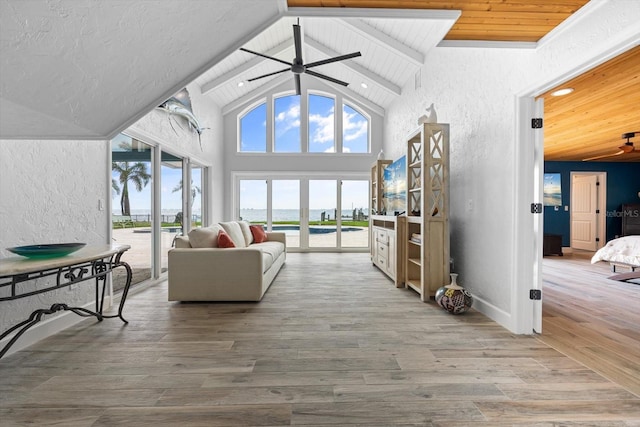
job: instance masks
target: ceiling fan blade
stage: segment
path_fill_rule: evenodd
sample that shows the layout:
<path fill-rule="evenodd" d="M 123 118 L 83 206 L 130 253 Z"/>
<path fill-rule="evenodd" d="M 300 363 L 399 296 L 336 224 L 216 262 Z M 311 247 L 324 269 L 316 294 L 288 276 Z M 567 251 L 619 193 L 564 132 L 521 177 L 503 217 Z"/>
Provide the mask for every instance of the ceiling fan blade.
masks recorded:
<path fill-rule="evenodd" d="M 288 71 L 290 71 L 290 68 L 286 68 L 281 70 L 266 74 L 256 77 L 246 80 L 250 82 L 256 80 L 270 76 L 282 73 Z"/>
<path fill-rule="evenodd" d="M 299 74 L 295 74 L 294 76 L 296 92 L 296 95 L 301 95 L 301 83 L 300 76 Z"/>
<path fill-rule="evenodd" d="M 301 29 L 300 25 L 296 24 L 293 25 L 294 39 L 295 51 L 296 55 L 296 59 L 298 63 L 302 63 L 302 46 L 301 33 Z"/>
<path fill-rule="evenodd" d="M 626 153 L 623 151 L 619 151 L 619 152 L 612 154 L 603 155 L 591 157 L 589 158 L 583 159 L 583 161 L 589 161 L 594 160 L 611 157 L 614 157 Z"/>
<path fill-rule="evenodd" d="M 239 50 L 243 51 L 272 60 L 291 66 L 292 64 L 289 62 L 273 57 L 262 54 L 258 52 L 252 51 L 248 49 L 242 48 Z"/>
<path fill-rule="evenodd" d="M 306 73 L 310 75 L 336 83 L 344 86 L 348 86 L 349 83 L 330 77 L 307 69 L 305 72 Z"/>
<path fill-rule="evenodd" d="M 355 53 L 347 54 L 343 55 L 311 63 L 305 65 L 306 68 L 310 68 L 326 64 L 344 60 L 352 58 L 361 56 L 361 52 L 353 52 Z"/>

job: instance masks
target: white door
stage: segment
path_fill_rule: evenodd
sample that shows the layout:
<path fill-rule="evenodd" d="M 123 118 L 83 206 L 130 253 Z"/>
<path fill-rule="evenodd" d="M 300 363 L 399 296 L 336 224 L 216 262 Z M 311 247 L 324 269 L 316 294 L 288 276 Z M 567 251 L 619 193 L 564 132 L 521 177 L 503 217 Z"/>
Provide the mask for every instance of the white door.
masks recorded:
<path fill-rule="evenodd" d="M 597 250 L 597 210 L 598 206 L 597 193 L 597 183 L 598 179 L 597 175 L 572 174 L 571 197 L 571 248 L 593 251 Z"/>

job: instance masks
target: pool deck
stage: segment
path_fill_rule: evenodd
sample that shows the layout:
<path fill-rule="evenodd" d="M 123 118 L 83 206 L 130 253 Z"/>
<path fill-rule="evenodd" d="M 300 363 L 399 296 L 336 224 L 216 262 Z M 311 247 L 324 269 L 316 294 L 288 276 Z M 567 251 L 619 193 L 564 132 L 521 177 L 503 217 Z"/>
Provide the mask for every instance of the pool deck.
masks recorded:
<path fill-rule="evenodd" d="M 123 259 L 126 262 L 133 268 L 149 268 L 151 261 L 151 233 L 142 231 L 145 227 L 137 228 L 113 229 L 112 236 L 114 243 L 131 245 L 131 249 L 124 254 Z M 366 248 L 368 245 L 368 228 L 363 228 L 359 231 L 342 232 L 342 246 L 352 248 Z M 309 235 L 310 246 L 313 248 L 330 248 L 336 246 L 336 233 L 323 233 Z M 167 253 L 174 238 L 179 233 L 167 232 L 161 233 L 162 245 L 162 266 L 167 267 Z M 297 234 L 286 234 L 287 246 L 291 248 L 299 247 L 299 235 Z"/>

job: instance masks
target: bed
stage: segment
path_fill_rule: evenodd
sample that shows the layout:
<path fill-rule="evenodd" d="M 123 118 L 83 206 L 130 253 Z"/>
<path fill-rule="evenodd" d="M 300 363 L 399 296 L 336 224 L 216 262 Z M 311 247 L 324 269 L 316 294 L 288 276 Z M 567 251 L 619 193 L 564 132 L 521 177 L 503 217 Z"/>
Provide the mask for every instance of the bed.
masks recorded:
<path fill-rule="evenodd" d="M 624 268 L 627 272 L 609 277 L 609 279 L 626 281 L 631 280 L 640 279 L 640 204 L 624 204 L 621 209 L 622 219 L 622 237 L 609 241 L 605 246 L 597 251 L 592 258 L 592 264 L 602 261 L 609 262 L 613 273 L 617 273 L 617 268 Z"/>
<path fill-rule="evenodd" d="M 601 261 L 606 261 L 611 264 L 612 272 L 616 272 L 616 267 L 624 266 L 630 268 L 632 272 L 640 268 L 640 234 L 633 236 L 626 236 L 609 241 L 606 245 L 597 251 L 592 258 L 591 263 L 594 264 Z"/>

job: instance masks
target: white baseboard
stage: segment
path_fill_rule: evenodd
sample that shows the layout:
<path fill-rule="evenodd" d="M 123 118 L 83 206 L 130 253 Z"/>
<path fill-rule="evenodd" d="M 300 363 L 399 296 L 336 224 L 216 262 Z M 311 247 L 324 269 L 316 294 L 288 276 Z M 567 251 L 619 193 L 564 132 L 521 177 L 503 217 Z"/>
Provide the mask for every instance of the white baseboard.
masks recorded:
<path fill-rule="evenodd" d="M 59 332 L 87 319 L 87 317 L 81 317 L 72 312 L 64 311 L 50 317 L 43 317 L 43 320 L 38 323 L 25 332 L 12 346 L 3 357 L 5 357 L 31 346 L 39 341 Z M 166 280 L 166 273 L 156 280 L 150 280 L 137 284 L 130 289 L 128 296 L 129 297 L 161 282 Z M 95 310 L 95 301 L 91 301 L 81 307 L 90 310 Z M 12 334 L 0 341 L 0 348 L 7 344 L 15 334 Z M 114 295 L 113 301 L 113 305 L 119 304 L 122 294 Z M 109 301 L 105 297 L 105 307 L 112 306 L 106 303 Z M 125 305 L 125 319 L 126 317 L 126 303 Z M 29 317 L 25 314 L 25 320 Z"/>
<path fill-rule="evenodd" d="M 517 333 L 513 324 L 513 316 L 503 310 L 488 302 L 472 294 L 473 298 L 473 308 L 482 313 L 502 326 L 514 333 Z"/>

